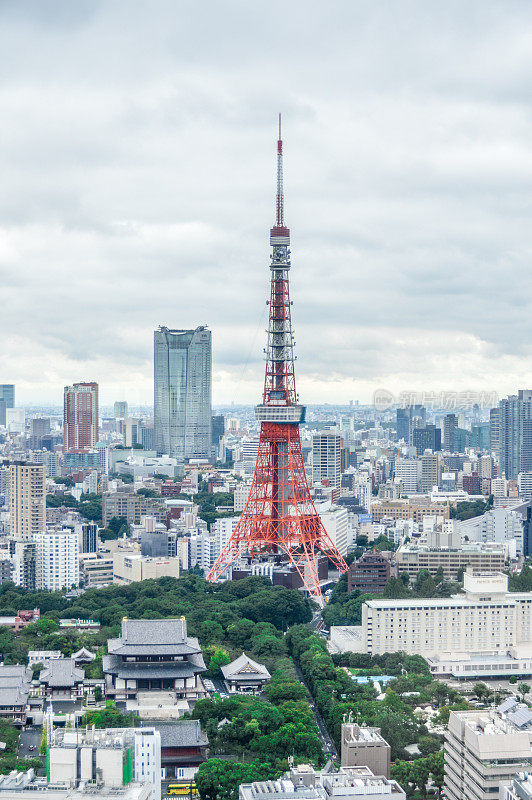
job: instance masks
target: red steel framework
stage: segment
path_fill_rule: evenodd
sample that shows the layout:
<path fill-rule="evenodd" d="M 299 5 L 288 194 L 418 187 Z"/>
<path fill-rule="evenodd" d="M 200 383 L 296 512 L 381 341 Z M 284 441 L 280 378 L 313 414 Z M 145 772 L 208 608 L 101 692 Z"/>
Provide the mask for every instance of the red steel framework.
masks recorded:
<path fill-rule="evenodd" d="M 277 144 L 277 174 L 276 223 L 269 234 L 272 247 L 268 339 L 264 388 L 262 404 L 254 410 L 261 425 L 257 461 L 248 499 L 234 532 L 207 576 L 208 581 L 217 581 L 244 552 L 255 557 L 266 551 L 285 554 L 300 576 L 309 593 L 321 602 L 321 593 L 316 562 L 318 551 L 326 555 L 340 571 L 347 571 L 347 565 L 325 530 L 311 497 L 304 466 L 299 429 L 299 424 L 304 421 L 305 409 L 299 403 L 295 385 L 294 348 L 289 291 L 290 249 L 290 233 L 284 222 L 283 151 L 281 132 L 281 118 L 279 114 L 279 136 Z"/>

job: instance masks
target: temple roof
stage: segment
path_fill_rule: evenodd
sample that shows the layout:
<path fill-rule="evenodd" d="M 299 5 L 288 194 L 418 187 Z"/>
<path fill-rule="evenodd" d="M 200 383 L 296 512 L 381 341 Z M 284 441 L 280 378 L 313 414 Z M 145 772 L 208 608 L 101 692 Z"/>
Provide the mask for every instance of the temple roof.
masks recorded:
<path fill-rule="evenodd" d="M 229 664 L 222 666 L 221 670 L 226 680 L 240 680 L 244 681 L 261 679 L 268 680 L 272 677 L 265 666 L 256 662 L 244 653 Z"/>
<path fill-rule="evenodd" d="M 123 619 L 122 624 L 122 634 L 120 638 L 108 640 L 108 653 L 116 655 L 185 655 L 202 652 L 197 638 L 187 636 L 186 620 L 181 619 L 135 620 Z"/>
<path fill-rule="evenodd" d="M 48 667 L 40 673 L 40 682 L 48 685 L 51 687 L 62 687 L 67 686 L 72 687 L 77 683 L 84 681 L 84 671 L 75 667 L 75 663 L 70 657 L 48 661 Z"/>

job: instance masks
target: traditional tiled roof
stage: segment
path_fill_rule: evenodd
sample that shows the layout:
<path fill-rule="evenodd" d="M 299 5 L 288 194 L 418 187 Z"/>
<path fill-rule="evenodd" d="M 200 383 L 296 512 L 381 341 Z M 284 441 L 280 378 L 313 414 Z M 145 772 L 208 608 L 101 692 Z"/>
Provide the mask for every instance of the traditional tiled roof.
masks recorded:
<path fill-rule="evenodd" d="M 155 726 L 160 733 L 161 737 L 161 748 L 197 747 L 205 747 L 209 744 L 206 734 L 202 732 L 199 720 L 180 720 L 173 723 L 165 724 L 155 723 Z"/>
<path fill-rule="evenodd" d="M 186 655 L 202 651 L 196 638 L 187 636 L 186 619 L 133 620 L 125 619 L 122 622 L 122 634 L 120 638 L 108 640 L 108 654 L 123 655 L 144 655 L 148 654 L 161 655 Z"/>
<path fill-rule="evenodd" d="M 74 661 L 82 660 L 87 662 L 93 661 L 96 657 L 96 655 L 83 646 L 82 648 L 72 655 L 71 658 Z"/>
<path fill-rule="evenodd" d="M 72 687 L 84 680 L 84 671 L 75 667 L 75 663 L 71 658 L 50 661 L 47 668 L 40 673 L 40 683 L 46 684 L 51 687 L 62 687 L 67 686 Z"/>
<path fill-rule="evenodd" d="M 206 667 L 201 653 L 191 655 L 186 661 L 166 662 L 124 662 L 120 657 L 113 654 L 103 656 L 102 665 L 104 673 L 110 673 L 124 679 L 177 678 L 186 678 L 205 671 Z"/>
<path fill-rule="evenodd" d="M 229 664 L 221 667 L 223 675 L 226 680 L 240 680 L 245 681 L 262 679 L 263 680 L 268 680 L 272 677 L 265 666 L 256 662 L 243 652 L 239 657 Z"/>

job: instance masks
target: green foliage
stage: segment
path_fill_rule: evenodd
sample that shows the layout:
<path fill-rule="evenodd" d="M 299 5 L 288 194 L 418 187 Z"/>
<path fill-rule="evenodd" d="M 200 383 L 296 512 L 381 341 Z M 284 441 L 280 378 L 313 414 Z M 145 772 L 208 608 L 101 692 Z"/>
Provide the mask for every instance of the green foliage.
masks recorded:
<path fill-rule="evenodd" d="M 332 658 L 321 638 L 313 633 L 308 626 L 299 625 L 291 628 L 286 637 L 289 651 L 299 665 L 329 731 L 339 747 L 341 725 L 345 715 L 349 714 L 360 723 L 380 727 L 383 736 L 391 746 L 393 760 L 402 754 L 406 746 L 417 741 L 426 730 L 420 726 L 416 719 L 410 702 L 400 696 L 399 691 L 413 691 L 426 692 L 432 681 L 427 662 L 419 656 L 408 656 L 403 653 L 395 653 L 378 656 L 351 653 Z M 357 685 L 338 664 L 359 667 L 374 674 L 385 672 L 399 677 L 386 691 L 384 700 L 378 701 L 372 684 Z M 402 676 L 403 670 L 408 675 Z"/>
<path fill-rule="evenodd" d="M 413 761 L 406 761 L 398 760 L 391 766 L 391 777 L 397 781 L 405 790 L 408 796 L 412 796 L 417 788 L 425 799 L 428 792 L 428 783 L 430 779 L 440 790 L 443 785 L 444 769 L 443 752 L 441 752 L 431 754 L 424 758 L 418 758 Z"/>
<path fill-rule="evenodd" d="M 508 583 L 509 591 L 514 592 L 527 592 L 532 591 L 532 568 L 526 563 L 518 574 L 514 574 L 510 573 L 508 577 Z"/>
<path fill-rule="evenodd" d="M 107 528 L 101 530 L 99 534 L 101 541 L 115 540 L 124 536 L 128 536 L 130 531 L 128 522 L 124 516 L 118 517 L 114 516 L 110 520 Z"/>
<path fill-rule="evenodd" d="M 54 494 L 47 494 L 46 499 L 46 504 L 48 508 L 57 508 L 63 506 L 77 510 L 82 516 L 91 521 L 101 521 L 102 517 L 102 500 L 101 495 L 83 495 L 80 501 L 76 500 L 73 495 L 67 492 L 58 492 Z"/>
<path fill-rule="evenodd" d="M 481 515 L 487 511 L 490 507 L 489 500 L 485 502 L 481 500 L 476 500 L 474 501 L 468 501 L 458 502 L 455 507 L 451 505 L 450 512 L 450 517 L 461 521 L 473 518 Z"/>
<path fill-rule="evenodd" d="M 205 650 L 205 654 L 208 658 L 208 670 L 210 677 L 221 677 L 221 667 L 231 662 L 231 659 L 228 652 L 224 648 L 217 646 L 209 648 L 208 646 Z"/>
<path fill-rule="evenodd" d="M 243 763 L 211 758 L 200 765 L 195 777 L 195 781 L 202 800 L 238 800 L 239 793 L 238 788 L 241 783 L 274 779 L 280 776 L 282 770 L 275 769 L 271 764 L 255 761 L 251 763 Z"/>
<path fill-rule="evenodd" d="M 278 705 L 254 697 L 235 696 L 219 701 L 210 699 L 198 701 L 191 716 L 200 720 L 209 737 L 211 752 L 228 754 L 243 755 L 247 758 L 257 758 L 274 763 L 292 756 L 299 761 L 310 761 L 317 765 L 323 764 L 323 753 L 314 717 L 306 701 L 300 700 L 286 700 L 280 692 Z"/>
<path fill-rule="evenodd" d="M 117 708 L 115 703 L 111 701 L 107 701 L 104 709 L 87 711 L 83 716 L 81 722 L 82 726 L 94 726 L 99 729 L 110 728 L 116 728 L 135 727 L 140 724 L 140 719 L 135 714 L 129 713 L 123 714 Z"/>
<path fill-rule="evenodd" d="M 137 494 L 145 496 L 147 498 L 159 498 L 161 497 L 160 493 L 155 490 L 146 488 L 141 488 L 137 490 Z"/>
<path fill-rule="evenodd" d="M 42 761 L 38 758 L 19 759 L 15 754 L 10 756 L 0 758 L 0 774 L 8 774 L 14 770 L 21 772 L 23 772 L 33 768 L 36 772 L 43 767 Z"/>

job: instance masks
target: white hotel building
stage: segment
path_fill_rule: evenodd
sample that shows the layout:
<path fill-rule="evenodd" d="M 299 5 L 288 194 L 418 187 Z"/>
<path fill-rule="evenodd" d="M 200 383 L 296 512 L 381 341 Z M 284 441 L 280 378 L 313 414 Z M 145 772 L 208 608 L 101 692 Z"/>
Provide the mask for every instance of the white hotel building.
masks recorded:
<path fill-rule="evenodd" d="M 508 577 L 502 573 L 488 574 L 467 572 L 464 577 L 464 594 L 443 598 L 384 600 L 377 599 L 366 602 L 362 607 L 361 650 L 372 654 L 401 651 L 426 657 L 445 652 L 476 653 L 480 651 L 505 652 L 511 647 L 532 642 L 532 593 L 508 593 Z"/>

